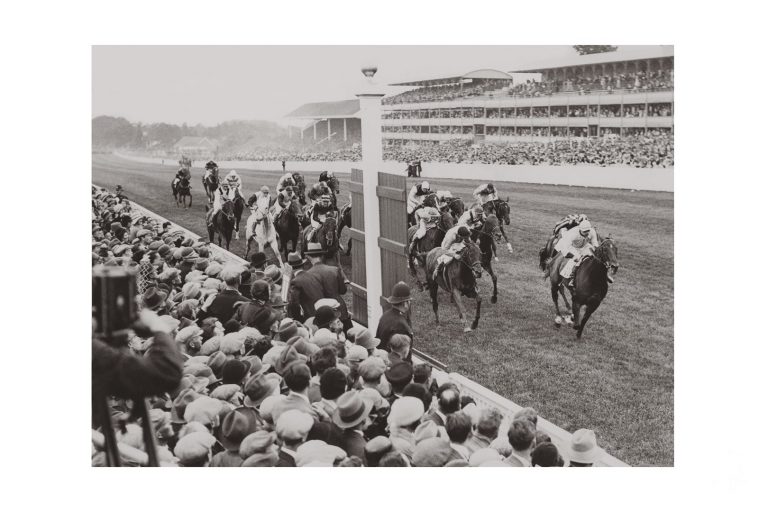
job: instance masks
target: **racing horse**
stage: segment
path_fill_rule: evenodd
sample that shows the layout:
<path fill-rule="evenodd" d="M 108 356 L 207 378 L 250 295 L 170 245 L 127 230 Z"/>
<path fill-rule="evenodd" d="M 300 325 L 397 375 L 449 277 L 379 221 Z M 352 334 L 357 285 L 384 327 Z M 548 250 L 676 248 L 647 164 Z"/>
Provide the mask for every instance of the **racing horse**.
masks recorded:
<path fill-rule="evenodd" d="M 290 252 L 297 252 L 302 229 L 301 225 L 303 218 L 303 212 L 297 198 L 294 197 L 274 218 L 274 227 L 279 240 L 280 251 L 284 260 L 287 260 L 289 249 L 289 242 L 291 245 Z"/>
<path fill-rule="evenodd" d="M 499 219 L 499 226 L 502 236 L 506 243 L 507 248 L 511 254 L 513 249 L 507 235 L 504 230 L 504 225 L 510 225 L 511 221 L 510 217 L 509 196 L 506 200 L 496 199 L 488 201 L 482 205 L 484 211 L 486 215 L 493 214 Z"/>
<path fill-rule="evenodd" d="M 239 225 L 241 221 L 242 215 L 245 209 L 245 200 L 240 194 L 236 194 L 233 200 L 233 210 L 235 221 L 235 225 L 234 230 L 235 240 L 239 240 Z"/>
<path fill-rule="evenodd" d="M 415 254 L 408 254 L 408 268 L 412 276 L 416 282 L 419 290 L 423 290 L 425 285 L 419 278 L 416 266 L 426 267 L 426 256 L 434 247 L 440 247 L 448 230 L 454 227 L 454 220 L 448 211 L 441 211 L 441 217 L 436 226 L 428 229 L 423 237 L 418 240 L 415 247 Z M 407 239 L 408 248 L 418 228 L 416 225 L 408 227 Z"/>
<path fill-rule="evenodd" d="M 189 178 L 184 176 L 179 179 L 178 184 L 175 179 L 172 183 L 172 191 L 177 207 L 183 206 L 187 209 L 192 206 L 191 188 Z M 187 205 L 187 197 L 189 201 Z"/>
<path fill-rule="evenodd" d="M 243 258 L 247 260 L 252 243 L 256 242 L 258 252 L 263 252 L 265 247 L 269 245 L 276 257 L 281 268 L 283 262 L 278 245 L 276 229 L 272 221 L 269 212 L 254 206 L 251 210 L 252 212 L 246 222 L 245 234 L 247 242 L 247 246 Z"/>
<path fill-rule="evenodd" d="M 464 203 L 462 199 L 458 197 L 449 197 L 444 199 L 445 204 L 450 213 L 456 221 L 464 214 L 466 208 Z"/>
<path fill-rule="evenodd" d="M 352 227 L 352 218 L 351 211 L 352 207 L 351 203 L 347 203 L 342 207 L 340 211 L 337 231 L 337 235 L 340 241 L 341 239 L 342 231 L 345 226 L 351 229 Z M 351 253 L 351 249 L 352 239 L 350 236 L 347 242 L 347 248 L 345 253 L 348 257 Z"/>
<path fill-rule="evenodd" d="M 337 203 L 337 197 L 340 192 L 340 184 L 338 178 L 334 175 L 328 177 L 327 183 L 332 193 L 331 196 L 332 206 L 334 210 L 339 211 Z"/>
<path fill-rule="evenodd" d="M 210 175 L 206 177 L 204 174 L 202 181 L 205 192 L 209 203 L 212 203 L 214 199 L 214 194 L 219 186 L 220 181 L 219 176 L 219 172 L 217 167 L 212 167 Z"/>
<path fill-rule="evenodd" d="M 477 328 L 479 322 L 482 299 L 478 291 L 477 280 L 482 276 L 481 253 L 479 247 L 473 241 L 467 241 L 466 246 L 459 254 L 459 259 L 453 259 L 443 267 L 441 271 L 434 275 L 438 263 L 437 259 L 448 251 L 437 246 L 427 254 L 426 263 L 427 283 L 432 303 L 436 324 L 439 324 L 437 292 L 441 288 L 450 293 L 459 313 L 460 320 L 464 326 L 464 333 L 469 332 Z M 467 327 L 466 314 L 461 299 L 462 295 L 476 300 L 476 308 L 475 317 L 471 325 Z"/>
<path fill-rule="evenodd" d="M 609 269 L 615 275 L 619 267 L 618 250 L 612 238 L 609 234 L 594 251 L 592 255 L 585 256 L 574 271 L 573 288 L 571 292 L 572 303 L 570 316 L 565 317 L 566 323 L 571 324 L 577 331 L 576 336 L 580 339 L 587 321 L 599 306 L 607 294 L 609 282 L 608 277 Z M 558 302 L 558 293 L 563 296 L 566 307 L 570 307 L 563 291 L 563 279 L 560 274 L 562 267 L 565 263 L 565 258 L 559 254 L 549 262 L 545 278 L 549 276 L 551 288 L 551 296 L 556 308 L 555 326 L 559 328 L 563 321 Z"/>
<path fill-rule="evenodd" d="M 302 206 L 306 206 L 306 183 L 303 177 L 300 173 L 296 172 L 291 175 L 295 183 L 294 194 L 298 196 L 299 201 Z"/>
<path fill-rule="evenodd" d="M 496 254 L 496 242 L 502 240 L 498 218 L 492 214 L 487 216 L 482 226 L 478 229 L 472 229 L 472 239 L 477 242 L 481 253 L 481 264 L 483 269 L 490 275 L 493 285 L 493 291 L 491 299 L 492 304 L 496 304 L 498 295 L 497 284 L 497 277 L 493 269 L 493 260 L 498 261 Z"/>
<path fill-rule="evenodd" d="M 223 201 L 222 208 L 215 215 L 211 215 L 212 208 L 206 205 L 206 217 L 209 239 L 212 244 L 214 240 L 214 236 L 218 233 L 218 245 L 222 247 L 222 236 L 226 243 L 225 248 L 229 250 L 233 230 L 235 226 L 234 203 L 230 200 Z"/>

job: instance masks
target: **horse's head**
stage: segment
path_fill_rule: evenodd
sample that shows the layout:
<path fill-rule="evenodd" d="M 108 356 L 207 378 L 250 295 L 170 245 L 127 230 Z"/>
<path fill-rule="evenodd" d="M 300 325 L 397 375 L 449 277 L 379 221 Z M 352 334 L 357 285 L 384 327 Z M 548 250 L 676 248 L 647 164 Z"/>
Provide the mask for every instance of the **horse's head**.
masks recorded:
<path fill-rule="evenodd" d="M 510 225 L 511 221 L 510 216 L 510 207 L 508 202 L 509 198 L 505 202 L 505 200 L 498 199 L 494 201 L 495 205 L 496 213 L 499 219 L 507 225 Z"/>
<path fill-rule="evenodd" d="M 437 208 L 437 195 L 434 193 L 428 193 L 424 198 L 422 204 L 426 207 L 432 207 Z"/>
<path fill-rule="evenodd" d="M 618 249 L 610 235 L 604 238 L 594 253 L 597 258 L 604 264 L 607 269 L 611 269 L 614 275 L 618 271 L 620 264 L 618 258 Z"/>
<path fill-rule="evenodd" d="M 304 217 L 304 213 L 298 200 L 296 197 L 293 197 L 289 203 L 287 207 L 289 213 L 296 217 L 296 218 L 300 220 Z"/>
<path fill-rule="evenodd" d="M 329 178 L 329 183 L 328 181 L 329 186 L 334 193 L 337 194 L 340 192 L 340 186 L 338 178 L 335 176 L 333 176 Z"/>
<path fill-rule="evenodd" d="M 493 214 L 491 214 L 486 217 L 481 229 L 481 233 L 493 237 L 496 241 L 501 242 L 503 238 L 499 224 L 499 220 L 497 216 Z"/>
<path fill-rule="evenodd" d="M 477 244 L 471 241 L 467 241 L 465 244 L 466 248 L 462 251 L 461 262 L 469 268 L 470 268 L 476 278 L 480 278 L 482 274 L 481 252 Z"/>
<path fill-rule="evenodd" d="M 335 245 L 337 233 L 337 220 L 335 214 L 329 213 L 326 218 L 326 219 L 321 228 L 319 233 L 324 239 L 326 247 L 332 247 Z"/>
<path fill-rule="evenodd" d="M 223 202 L 221 210 L 222 212 L 227 218 L 232 219 L 234 216 L 234 202 L 231 200 L 227 200 Z"/>

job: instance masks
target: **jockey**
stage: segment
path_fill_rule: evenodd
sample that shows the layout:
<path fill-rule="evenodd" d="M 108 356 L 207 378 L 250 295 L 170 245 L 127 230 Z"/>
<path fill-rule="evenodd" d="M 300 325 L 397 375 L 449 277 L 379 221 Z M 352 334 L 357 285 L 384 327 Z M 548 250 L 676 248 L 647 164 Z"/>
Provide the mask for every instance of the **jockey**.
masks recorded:
<path fill-rule="evenodd" d="M 242 183 L 241 179 L 235 170 L 231 170 L 224 179 L 223 181 L 228 184 L 229 188 L 229 198 L 234 200 L 238 195 L 244 199 L 244 196 L 242 192 Z"/>
<path fill-rule="evenodd" d="M 431 192 L 429 183 L 426 180 L 413 186 L 408 194 L 407 207 L 407 213 L 410 215 L 415 211 L 417 207 L 421 205 L 425 196 Z"/>
<path fill-rule="evenodd" d="M 322 171 L 319 178 L 318 182 L 325 182 L 327 183 L 331 181 L 334 176 L 333 172 L 331 171 Z"/>
<path fill-rule="evenodd" d="M 472 229 L 479 229 L 485 220 L 485 213 L 481 205 L 474 205 L 473 207 L 463 213 L 456 225 L 462 225 Z"/>
<path fill-rule="evenodd" d="M 311 240 L 314 234 L 322 225 L 325 221 L 328 213 L 332 211 L 332 203 L 331 196 L 327 194 L 324 194 L 310 207 L 309 212 L 310 223 L 312 228 L 308 236 L 308 240 Z"/>
<path fill-rule="evenodd" d="M 275 219 L 293 199 L 293 190 L 290 188 L 286 188 L 279 192 L 274 203 L 273 210 Z"/>
<path fill-rule="evenodd" d="M 183 169 L 179 169 L 176 174 L 172 183 L 172 186 L 177 186 L 184 175 L 184 173 Z"/>
<path fill-rule="evenodd" d="M 461 251 L 466 247 L 466 243 L 470 237 L 470 231 L 466 226 L 458 225 L 450 229 L 446 234 L 441 247 L 448 251 L 437 259 L 437 264 L 433 274 L 433 279 L 435 279 L 444 266 L 453 259 L 459 259 Z"/>
<path fill-rule="evenodd" d="M 251 210 L 257 210 L 261 211 L 265 215 L 268 213 L 273 202 L 270 192 L 270 189 L 266 186 L 262 186 L 260 190 L 260 194 L 257 195 L 255 202 L 251 206 Z"/>
<path fill-rule="evenodd" d="M 573 284 L 572 280 L 575 268 L 585 256 L 592 254 L 597 244 L 596 234 L 589 221 L 585 220 L 577 226 L 566 231 L 562 237 L 555 246 L 555 250 L 561 253 L 567 260 L 560 273 L 563 278 L 566 285 L 570 288 Z"/>
<path fill-rule="evenodd" d="M 259 194 L 255 194 L 251 199 L 252 203 L 248 206 L 254 214 L 253 221 L 249 218 L 246 227 L 246 233 L 252 235 L 256 227 L 251 223 L 257 223 L 263 220 L 265 221 L 264 228 L 265 234 L 273 222 L 270 210 L 273 201 L 270 193 L 270 189 L 266 186 L 262 186 Z"/>
<path fill-rule="evenodd" d="M 438 207 L 442 210 L 448 206 L 447 201 L 454 198 L 451 192 L 446 190 L 438 190 L 436 193 L 436 197 L 438 201 Z"/>
<path fill-rule="evenodd" d="M 561 238 L 565 233 L 567 231 L 577 226 L 585 221 L 589 221 L 586 215 L 582 214 L 570 214 L 559 221 L 555 226 L 553 230 L 553 235 Z M 595 240 L 596 242 L 596 235 Z"/>
<path fill-rule="evenodd" d="M 479 186 L 474 190 L 473 195 L 476 199 L 481 205 L 487 203 L 485 202 L 492 201 L 498 199 L 497 192 L 494 185 L 491 183 L 486 183 Z"/>
<path fill-rule="evenodd" d="M 278 194 L 287 188 L 290 187 L 296 186 L 296 182 L 294 178 L 292 173 L 285 173 L 279 180 L 277 185 L 276 190 Z"/>
<path fill-rule="evenodd" d="M 202 180 L 206 180 L 214 171 L 218 169 L 218 167 L 216 163 L 211 160 L 211 161 L 207 162 L 205 166 L 205 172 Z"/>
<path fill-rule="evenodd" d="M 437 226 L 441 216 L 440 212 L 436 208 L 430 207 L 426 207 L 418 210 L 415 214 L 418 221 L 418 227 L 415 232 L 408 249 L 408 254 L 411 255 L 419 240 L 424 237 L 428 230 Z"/>

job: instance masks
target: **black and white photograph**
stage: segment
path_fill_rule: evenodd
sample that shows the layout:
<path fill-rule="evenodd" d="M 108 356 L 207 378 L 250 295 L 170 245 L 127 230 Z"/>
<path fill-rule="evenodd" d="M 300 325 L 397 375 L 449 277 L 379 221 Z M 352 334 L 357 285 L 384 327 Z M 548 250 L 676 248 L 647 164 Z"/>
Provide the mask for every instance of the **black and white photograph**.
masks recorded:
<path fill-rule="evenodd" d="M 92 466 L 233 467 L 581 467 L 674 466 L 674 230 L 675 46 L 659 45 L 376 46 L 93 46 L 91 136 L 92 380 Z"/>

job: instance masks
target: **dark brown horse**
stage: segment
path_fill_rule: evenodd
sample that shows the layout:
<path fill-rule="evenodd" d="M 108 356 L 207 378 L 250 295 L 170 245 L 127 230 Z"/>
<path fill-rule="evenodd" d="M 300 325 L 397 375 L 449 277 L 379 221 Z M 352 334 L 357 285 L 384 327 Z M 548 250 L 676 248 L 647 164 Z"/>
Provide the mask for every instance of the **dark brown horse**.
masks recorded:
<path fill-rule="evenodd" d="M 210 212 L 210 207 L 206 206 L 207 218 L 207 225 L 209 237 L 209 241 L 213 243 L 215 234 L 218 234 L 218 245 L 222 247 L 222 236 L 226 243 L 225 248 L 229 250 L 232 235 L 235 225 L 234 206 L 233 201 L 228 200 L 223 203 L 221 210 L 212 216 Z"/>
<path fill-rule="evenodd" d="M 293 198 L 281 211 L 274 219 L 274 224 L 279 240 L 280 250 L 283 257 L 283 261 L 287 260 L 288 252 L 297 252 L 299 249 L 299 239 L 302 231 L 301 224 L 303 217 L 302 209 L 297 198 Z"/>
<path fill-rule="evenodd" d="M 574 285 L 571 291 L 572 307 L 572 314 L 565 318 L 566 323 L 571 324 L 577 331 L 577 338 L 581 338 L 586 322 L 598 307 L 607 294 L 609 282 L 608 277 L 609 269 L 614 275 L 619 268 L 618 249 L 609 234 L 594 251 L 593 255 L 585 256 L 575 271 L 574 278 Z M 559 328 L 563 322 L 558 303 L 558 293 L 562 295 L 567 308 L 569 305 L 564 293 L 563 279 L 560 273 L 562 267 L 565 263 L 565 258 L 559 254 L 549 262 L 547 278 L 550 277 L 551 295 L 556 308 L 557 315 L 555 319 L 555 325 Z"/>
<path fill-rule="evenodd" d="M 296 172 L 292 174 L 295 184 L 294 193 L 298 198 L 299 201 L 302 206 L 306 205 L 306 183 L 303 177 L 300 173 Z"/>
<path fill-rule="evenodd" d="M 339 240 L 341 240 L 342 231 L 345 226 L 351 229 L 352 225 L 351 204 L 352 203 L 348 203 L 341 208 L 339 218 L 337 233 Z M 351 255 L 351 244 L 352 238 L 350 237 L 347 242 L 347 249 L 345 253 L 347 255 Z"/>
<path fill-rule="evenodd" d="M 172 184 L 172 191 L 177 207 L 185 206 L 183 207 L 187 210 L 192 204 L 191 188 L 189 179 L 185 176 L 176 183 L 175 178 Z M 188 198 L 188 204 L 186 203 Z"/>
<path fill-rule="evenodd" d="M 464 213 L 466 208 L 464 203 L 462 199 L 458 197 L 453 197 L 447 198 L 444 201 L 450 213 L 456 222 Z"/>
<path fill-rule="evenodd" d="M 218 168 L 214 168 L 210 171 L 212 171 L 208 177 L 204 175 L 202 181 L 204 190 L 208 199 L 209 203 L 212 203 L 214 199 L 214 194 L 218 187 L 220 182 L 219 177 Z"/>
<path fill-rule="evenodd" d="M 304 249 L 309 242 L 320 243 L 322 248 L 325 252 L 323 261 L 333 261 L 340 270 L 344 281 L 348 283 L 348 279 L 341 265 L 340 258 L 340 247 L 337 226 L 338 222 L 336 216 L 336 212 L 330 212 L 326 215 L 326 219 L 318 229 L 312 233 L 312 226 L 307 226 L 304 230 L 302 240 L 302 258 L 304 255 Z"/>
<path fill-rule="evenodd" d="M 234 233 L 235 235 L 235 240 L 239 240 L 239 227 L 241 220 L 243 212 L 245 209 L 245 199 L 237 193 L 233 201 L 233 210 L 235 221 Z"/>
<path fill-rule="evenodd" d="M 482 300 L 478 291 L 477 280 L 482 274 L 481 255 L 479 247 L 475 243 L 468 241 L 465 248 L 461 252 L 458 259 L 453 259 L 445 265 L 437 275 L 433 277 L 434 272 L 438 264 L 438 258 L 448 251 L 439 247 L 430 250 L 426 259 L 427 285 L 429 289 L 436 321 L 439 325 L 437 293 L 439 287 L 450 293 L 459 313 L 460 320 L 464 326 L 464 332 L 469 332 L 478 327 Z M 471 326 L 467 326 L 466 315 L 461 300 L 462 295 L 476 300 L 476 311 L 474 320 Z"/>
<path fill-rule="evenodd" d="M 507 235 L 504 230 L 504 225 L 510 225 L 511 221 L 510 214 L 511 210 L 509 204 L 509 196 L 506 200 L 496 199 L 486 202 L 483 206 L 486 215 L 493 214 L 500 220 L 499 226 L 503 238 L 510 253 L 512 253 L 513 249 Z"/>
<path fill-rule="evenodd" d="M 424 290 L 425 282 L 421 280 L 416 267 L 426 268 L 426 256 L 434 247 L 440 247 L 445 237 L 447 231 L 454 227 L 454 221 L 451 215 L 446 211 L 442 211 L 440 220 L 436 226 L 428 229 L 423 237 L 416 242 L 413 253 L 407 255 L 408 261 L 408 267 L 411 274 L 420 290 Z M 411 242 L 419 226 L 409 226 L 407 235 L 408 247 L 410 247 Z"/>
<path fill-rule="evenodd" d="M 476 230 L 472 229 L 472 236 L 473 240 L 477 241 L 481 254 L 481 264 L 483 269 L 490 275 L 493 285 L 493 290 L 491 300 L 492 305 L 496 303 L 498 294 L 497 285 L 497 277 L 493 269 L 493 261 L 498 259 L 496 256 L 496 242 L 502 240 L 502 237 L 498 219 L 494 214 L 488 215 L 481 228 Z"/>

